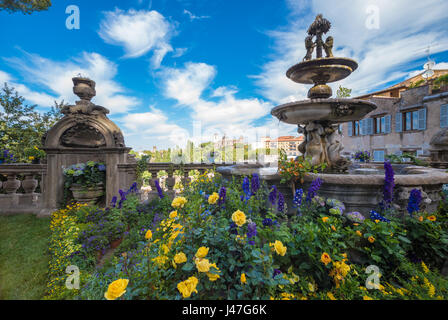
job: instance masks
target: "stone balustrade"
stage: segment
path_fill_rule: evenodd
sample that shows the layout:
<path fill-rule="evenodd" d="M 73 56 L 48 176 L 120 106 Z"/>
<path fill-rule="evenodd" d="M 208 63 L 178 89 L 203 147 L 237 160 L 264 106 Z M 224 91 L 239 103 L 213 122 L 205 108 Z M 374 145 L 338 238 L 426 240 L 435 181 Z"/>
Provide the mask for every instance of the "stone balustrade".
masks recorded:
<path fill-rule="evenodd" d="M 233 164 L 220 164 L 192 163 L 179 165 L 172 163 L 149 163 L 146 170 L 152 175 L 148 182 L 152 190 L 146 190 L 142 187 L 142 200 L 150 200 L 156 198 L 158 194 L 154 181 L 158 180 L 165 194 L 166 194 L 172 197 L 176 194 L 175 186 L 176 182 L 180 182 L 184 186 L 192 181 L 192 176 L 190 176 L 190 171 L 198 171 L 200 175 L 207 171 L 215 169 L 218 166 L 228 166 Z M 158 174 L 162 171 L 166 172 L 166 175 L 162 177 L 158 177 Z M 180 171 L 181 175 L 175 174 Z"/>
<path fill-rule="evenodd" d="M 43 181 L 42 177 L 46 174 L 46 164 L 2 164 L 0 167 L 0 174 L 2 178 L 0 182 L 0 215 L 27 213 L 37 213 L 39 210 L 41 205 L 40 201 L 44 188 L 42 182 L 39 186 L 39 181 Z"/>

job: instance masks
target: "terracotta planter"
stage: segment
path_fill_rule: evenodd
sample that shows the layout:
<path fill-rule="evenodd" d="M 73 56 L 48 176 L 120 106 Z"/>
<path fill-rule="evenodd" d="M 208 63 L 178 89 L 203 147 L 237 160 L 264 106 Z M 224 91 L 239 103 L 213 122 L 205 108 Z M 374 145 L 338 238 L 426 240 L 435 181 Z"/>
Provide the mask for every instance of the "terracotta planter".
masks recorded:
<path fill-rule="evenodd" d="M 110 248 L 113 249 L 117 248 L 122 242 L 123 240 L 123 238 L 118 238 L 120 239 L 117 239 L 111 242 L 110 244 Z"/>
<path fill-rule="evenodd" d="M 72 185 L 70 189 L 72 191 L 74 199 L 79 203 L 92 205 L 96 203 L 100 197 L 104 194 L 104 188 L 102 183 L 100 183 L 93 187 L 87 187 L 80 185 Z"/>

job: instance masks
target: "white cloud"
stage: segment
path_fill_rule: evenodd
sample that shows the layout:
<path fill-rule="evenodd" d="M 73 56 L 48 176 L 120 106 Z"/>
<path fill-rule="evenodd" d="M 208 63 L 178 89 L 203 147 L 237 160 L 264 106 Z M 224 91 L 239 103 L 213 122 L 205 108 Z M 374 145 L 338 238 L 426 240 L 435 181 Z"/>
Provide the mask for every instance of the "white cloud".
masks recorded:
<path fill-rule="evenodd" d="M 183 13 L 189 16 L 190 21 L 197 20 L 206 19 L 211 17 L 209 16 L 197 16 L 192 13 L 189 11 L 185 9 L 184 9 Z"/>
<path fill-rule="evenodd" d="M 275 41 L 275 49 L 259 75 L 254 76 L 256 84 L 260 87 L 260 93 L 269 100 L 277 104 L 305 98 L 310 85 L 296 84 L 286 77 L 286 70 L 291 66 L 301 61 L 305 54 L 304 43 L 307 28 L 312 22 L 316 14 L 321 13 L 332 23 L 332 28 L 328 34 L 334 37 L 334 55 L 351 58 L 358 61 L 359 67 L 351 76 L 344 80 L 330 85 L 335 89 L 340 85 L 353 88 L 353 96 L 378 89 L 392 81 L 399 81 L 408 75 L 410 71 L 422 67 L 416 64 L 417 60 L 426 57 L 426 48 L 431 44 L 431 53 L 434 54 L 448 50 L 448 36 L 446 32 L 448 17 L 448 2 L 441 0 L 431 0 L 423 2 L 413 2 L 411 6 L 407 0 L 364 2 L 355 0 L 340 0 L 337 5 L 329 7 L 328 2 L 323 0 L 297 1 L 289 0 L 288 4 L 291 11 L 290 22 L 287 27 L 266 33 Z M 366 21 L 369 14 L 365 11 L 369 5 L 376 5 L 379 10 L 379 29 L 366 29 Z"/>
<path fill-rule="evenodd" d="M 162 145 L 166 146 L 171 145 L 183 145 L 187 142 L 184 138 L 188 136 L 188 130 L 170 122 L 167 116 L 160 110 L 154 107 L 151 107 L 149 112 L 137 113 L 130 113 L 121 118 L 119 121 L 123 126 L 126 133 L 127 142 L 132 141 L 133 146 L 139 150 L 148 149 L 151 144 L 156 145 Z"/>
<path fill-rule="evenodd" d="M 119 84 L 113 80 L 117 73 L 117 68 L 115 64 L 99 54 L 83 52 L 81 56 L 64 62 L 54 61 L 35 54 L 25 53 L 24 57 L 4 58 L 22 74 L 27 87 L 23 85 L 16 88 L 24 90 L 24 97 L 42 106 L 47 106 L 51 99 L 51 106 L 54 100 L 63 100 L 66 102 L 71 102 L 77 98 L 73 93 L 73 84 L 71 78 L 79 74 L 89 77 L 96 82 L 96 91 L 97 95 L 93 98 L 93 102 L 110 109 L 111 113 L 122 113 L 126 112 L 139 103 L 137 98 L 122 94 L 126 90 Z M 33 84 L 51 91 L 52 95 L 45 94 L 40 92 L 32 91 L 26 88 Z"/>
<path fill-rule="evenodd" d="M 197 63 L 187 62 L 184 68 L 180 69 L 170 68 L 165 68 L 160 74 L 163 81 L 164 93 L 166 97 L 176 99 L 180 104 L 187 105 L 191 105 L 198 102 L 200 97 L 203 92 L 210 84 L 216 74 L 216 68 L 204 63 Z"/>
<path fill-rule="evenodd" d="M 114 11 L 106 12 L 105 16 L 100 25 L 99 35 L 104 41 L 110 44 L 122 46 L 126 53 L 125 57 L 133 58 L 142 56 L 153 49 L 152 66 L 158 68 L 166 53 L 174 50 L 169 43 L 173 29 L 172 25 L 158 12 L 154 10 L 150 11 L 142 10 L 138 11 L 131 9 L 126 12 L 118 9 Z"/>
<path fill-rule="evenodd" d="M 237 137 L 243 136 L 252 142 L 260 129 L 265 136 L 266 125 L 270 122 L 262 119 L 269 114 L 273 106 L 268 102 L 255 98 L 236 98 L 237 88 L 233 86 L 223 86 L 213 89 L 211 84 L 216 74 L 216 68 L 207 64 L 188 62 L 181 69 L 166 68 L 159 74 L 162 84 L 165 96 L 177 100 L 179 104 L 189 108 L 193 125 L 200 126 L 200 134 L 196 133 L 194 137 L 187 137 L 196 143 L 211 140 L 216 132 L 217 136 Z M 264 121 L 264 125 L 257 124 Z"/>

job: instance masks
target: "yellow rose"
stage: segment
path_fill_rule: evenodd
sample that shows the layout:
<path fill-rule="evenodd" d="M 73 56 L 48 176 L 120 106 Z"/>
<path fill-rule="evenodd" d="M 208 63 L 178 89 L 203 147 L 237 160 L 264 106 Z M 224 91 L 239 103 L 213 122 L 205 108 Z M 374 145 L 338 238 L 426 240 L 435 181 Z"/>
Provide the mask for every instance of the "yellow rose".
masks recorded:
<path fill-rule="evenodd" d="M 150 230 L 148 230 L 145 235 L 145 238 L 148 240 L 152 238 L 152 231 Z"/>
<path fill-rule="evenodd" d="M 237 210 L 232 215 L 232 221 L 234 222 L 240 227 L 246 223 L 246 216 L 243 211 Z"/>
<path fill-rule="evenodd" d="M 247 282 L 247 281 L 245 273 L 242 273 L 240 279 L 241 283 L 244 284 Z"/>
<path fill-rule="evenodd" d="M 179 264 L 183 263 L 187 261 L 187 258 L 185 254 L 186 253 L 181 252 L 177 253 L 174 257 L 174 262 L 178 264 Z"/>
<path fill-rule="evenodd" d="M 184 197 L 176 197 L 172 202 L 172 206 L 175 208 L 183 208 L 186 203 L 187 203 L 187 199 Z"/>
<path fill-rule="evenodd" d="M 324 252 L 321 256 L 321 261 L 326 265 L 331 262 L 331 259 L 329 255 L 327 254 L 329 253 Z"/>
<path fill-rule="evenodd" d="M 209 276 L 209 280 L 213 282 L 220 278 L 221 277 L 217 274 L 215 274 L 208 272 L 207 273 L 208 278 Z"/>
<path fill-rule="evenodd" d="M 327 292 L 327 295 L 330 300 L 336 300 L 336 299 L 332 293 L 331 292 Z"/>
<path fill-rule="evenodd" d="M 324 223 L 330 218 L 328 217 L 323 217 L 322 220 Z"/>
<path fill-rule="evenodd" d="M 371 297 L 367 296 L 363 296 L 363 300 L 373 300 Z"/>
<path fill-rule="evenodd" d="M 29 160 L 34 160 L 36 158 L 33 156 L 29 156 Z"/>
<path fill-rule="evenodd" d="M 284 256 L 287 250 L 287 248 L 283 245 L 281 241 L 277 240 L 276 240 L 274 244 L 274 248 L 277 254 L 281 255 L 279 256 Z"/>
<path fill-rule="evenodd" d="M 215 204 L 219 198 L 219 197 L 218 193 L 214 192 L 213 194 L 208 197 L 208 203 L 211 204 Z"/>
<path fill-rule="evenodd" d="M 198 285 L 198 280 L 196 277 L 192 276 L 193 277 L 190 277 L 186 280 L 182 282 L 178 283 L 177 287 L 178 291 L 182 294 L 183 298 L 187 298 L 190 297 L 193 292 L 199 293 L 198 292 L 196 289 L 197 283 Z"/>
<path fill-rule="evenodd" d="M 199 272 L 209 272 L 210 268 L 210 264 L 208 259 L 200 259 L 196 258 L 195 263 L 197 268 Z"/>
<path fill-rule="evenodd" d="M 177 211 L 172 211 L 169 216 L 169 218 L 174 219 L 176 216 L 177 218 Z"/>
<path fill-rule="evenodd" d="M 109 284 L 107 292 L 104 295 L 107 300 L 114 300 L 120 297 L 126 292 L 126 288 L 128 284 L 129 280 L 127 279 L 118 279 Z"/>
<path fill-rule="evenodd" d="M 208 254 L 209 248 L 207 247 L 200 247 L 197 251 L 195 255 L 198 258 L 203 258 Z"/>

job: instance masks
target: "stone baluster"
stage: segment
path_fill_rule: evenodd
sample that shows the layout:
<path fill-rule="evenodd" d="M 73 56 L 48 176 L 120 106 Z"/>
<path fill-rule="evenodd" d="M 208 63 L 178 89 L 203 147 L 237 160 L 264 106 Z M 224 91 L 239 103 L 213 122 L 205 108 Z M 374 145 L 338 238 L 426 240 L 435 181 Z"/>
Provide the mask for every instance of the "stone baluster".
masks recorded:
<path fill-rule="evenodd" d="M 7 177 L 7 181 L 3 182 L 4 186 L 3 186 L 7 194 L 15 194 L 20 187 L 21 183 L 17 178 L 17 176 L 14 172 L 13 174 L 8 174 Z"/>
<path fill-rule="evenodd" d="M 25 178 L 22 182 L 22 186 L 26 194 L 30 194 L 34 193 L 38 185 L 38 182 L 35 178 L 34 180 L 34 175 L 31 173 L 27 173 L 25 174 Z"/>
<path fill-rule="evenodd" d="M 168 191 L 172 191 L 175 184 L 175 179 L 173 175 L 173 172 L 171 171 L 169 172 L 168 173 L 168 177 L 166 179 L 166 186 L 168 190 Z"/>

